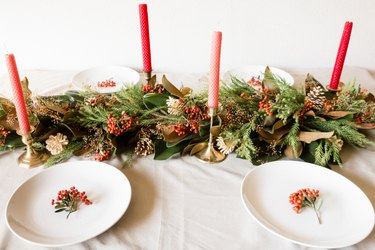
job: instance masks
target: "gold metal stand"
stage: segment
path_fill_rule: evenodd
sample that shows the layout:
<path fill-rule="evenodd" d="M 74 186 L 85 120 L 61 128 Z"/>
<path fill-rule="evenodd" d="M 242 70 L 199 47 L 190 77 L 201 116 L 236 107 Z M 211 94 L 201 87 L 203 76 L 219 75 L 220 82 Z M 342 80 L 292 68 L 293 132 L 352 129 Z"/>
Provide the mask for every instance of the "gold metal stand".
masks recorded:
<path fill-rule="evenodd" d="M 214 115 L 215 116 L 217 112 L 217 108 L 209 108 L 209 116 L 211 117 L 210 122 L 210 130 L 209 141 L 208 141 L 203 149 L 195 154 L 196 157 L 201 161 L 207 163 L 215 163 L 222 162 L 228 156 L 215 149 L 213 141 L 213 135 L 211 130 L 213 126 Z"/>
<path fill-rule="evenodd" d="M 152 72 L 151 71 L 149 72 L 144 72 L 144 77 L 147 83 L 148 82 L 149 82 L 152 76 Z"/>
<path fill-rule="evenodd" d="M 18 165 L 21 167 L 27 168 L 31 168 L 39 166 L 43 164 L 49 157 L 48 153 L 42 152 L 38 152 L 33 149 L 31 143 L 32 145 L 32 139 L 31 132 L 25 133 L 27 134 L 22 135 L 22 141 L 26 146 L 26 152 L 23 153 L 18 159 Z"/>
<path fill-rule="evenodd" d="M 338 88 L 336 89 L 334 89 L 330 88 L 330 87 L 329 83 L 326 87 L 326 89 L 332 92 L 337 92 L 341 90 L 345 85 L 343 82 L 339 82 Z"/>

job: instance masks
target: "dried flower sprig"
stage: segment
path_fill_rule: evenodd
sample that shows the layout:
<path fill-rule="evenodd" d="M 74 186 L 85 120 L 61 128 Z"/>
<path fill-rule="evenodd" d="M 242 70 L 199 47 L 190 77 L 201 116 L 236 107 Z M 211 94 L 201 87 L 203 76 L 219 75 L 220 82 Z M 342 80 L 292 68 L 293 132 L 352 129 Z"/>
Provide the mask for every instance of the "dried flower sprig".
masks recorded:
<path fill-rule="evenodd" d="M 303 207 L 309 207 L 313 208 L 318 220 L 319 224 L 322 224 L 321 218 L 319 210 L 322 204 L 322 202 L 320 199 L 319 204 L 315 204 L 319 196 L 319 190 L 307 188 L 305 188 L 297 191 L 289 195 L 289 203 L 293 205 L 293 209 L 296 213 L 300 213 Z"/>
<path fill-rule="evenodd" d="M 53 205 L 55 209 L 55 213 L 65 211 L 69 212 L 66 218 L 68 219 L 70 214 L 78 210 L 78 205 L 80 201 L 86 205 L 91 205 L 92 203 L 87 197 L 87 196 L 85 192 L 81 192 L 73 186 L 68 190 L 61 190 L 59 191 L 56 199 L 52 199 L 51 205 L 52 204 Z"/>

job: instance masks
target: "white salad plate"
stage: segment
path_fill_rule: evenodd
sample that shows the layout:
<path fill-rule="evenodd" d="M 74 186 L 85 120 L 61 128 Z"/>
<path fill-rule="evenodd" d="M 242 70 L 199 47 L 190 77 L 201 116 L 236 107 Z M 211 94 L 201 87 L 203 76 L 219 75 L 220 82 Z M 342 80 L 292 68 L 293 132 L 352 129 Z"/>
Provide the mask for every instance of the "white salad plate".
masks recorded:
<path fill-rule="evenodd" d="M 241 195 L 244 206 L 251 216 L 262 226 L 267 230 L 276 235 L 292 242 L 311 247 L 328 248 L 339 248 L 349 246 L 357 243 L 368 237 L 374 226 L 374 210 L 367 196 L 352 181 L 333 171 L 317 165 L 298 161 L 275 161 L 257 167 L 250 171 L 243 180 L 241 187 Z M 320 209 L 322 224 L 319 224 L 313 209 L 309 207 L 303 208 L 299 214 L 292 210 L 292 206 L 289 202 L 289 195 L 303 188 L 318 189 L 323 203 Z"/>
<path fill-rule="evenodd" d="M 265 65 L 249 65 L 230 70 L 224 74 L 224 80 L 226 81 L 230 81 L 231 77 L 235 77 L 240 80 L 249 81 L 253 77 L 263 81 L 264 76 L 264 73 L 267 66 Z M 281 69 L 274 67 L 269 67 L 272 73 L 277 76 L 285 80 L 288 84 L 293 85 L 294 83 L 294 78 L 287 72 Z"/>
<path fill-rule="evenodd" d="M 81 90 L 90 89 L 96 91 L 100 93 L 110 93 L 118 91 L 122 89 L 125 84 L 135 84 L 139 82 L 140 78 L 139 73 L 132 69 L 127 67 L 117 66 L 105 66 L 101 67 L 97 67 L 84 70 L 76 74 L 72 79 L 72 85 Z M 111 87 L 101 87 L 98 83 L 107 81 L 108 80 L 115 82 L 115 86 Z"/>
<path fill-rule="evenodd" d="M 59 164 L 35 175 L 22 184 L 13 194 L 8 202 L 5 215 L 7 224 L 10 230 L 21 239 L 36 245 L 48 247 L 58 247 L 82 242 L 92 238 L 102 233 L 114 225 L 123 215 L 127 209 L 131 199 L 131 187 L 129 181 L 121 171 L 114 167 L 104 163 L 92 161 L 76 161 Z M 54 213 L 55 209 L 51 203 L 52 199 L 55 199 L 59 190 L 68 189 L 74 185 L 81 192 L 85 191 L 92 204 L 88 205 L 80 204 L 77 211 L 71 213 L 67 220 L 67 212 Z"/>

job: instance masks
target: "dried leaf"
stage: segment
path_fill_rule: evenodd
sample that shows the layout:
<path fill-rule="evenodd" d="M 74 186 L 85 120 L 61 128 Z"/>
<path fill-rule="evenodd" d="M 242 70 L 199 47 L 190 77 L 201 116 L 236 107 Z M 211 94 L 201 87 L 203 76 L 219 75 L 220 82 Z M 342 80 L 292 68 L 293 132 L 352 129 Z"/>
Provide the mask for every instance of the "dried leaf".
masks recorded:
<path fill-rule="evenodd" d="M 355 114 L 355 112 L 343 111 L 331 111 L 326 113 L 323 115 L 331 116 L 329 117 L 336 118 L 341 118 L 346 116 L 349 115 Z"/>
<path fill-rule="evenodd" d="M 190 94 L 192 91 L 192 89 L 188 87 L 183 87 L 181 90 L 182 95 L 184 96 Z"/>
<path fill-rule="evenodd" d="M 156 82 L 157 78 L 156 80 L 156 75 L 153 75 L 149 81 L 148 82 L 149 85 L 153 87 L 155 86 Z"/>
<path fill-rule="evenodd" d="M 322 139 L 327 139 L 332 137 L 334 133 L 334 131 L 328 132 L 313 132 L 301 131 L 299 134 L 298 139 L 301 141 L 308 143 L 310 143 L 317 140 Z"/>
<path fill-rule="evenodd" d="M 354 125 L 357 127 L 355 128 L 362 129 L 374 129 L 375 127 L 375 123 L 362 123 Z"/>
<path fill-rule="evenodd" d="M 265 88 L 271 90 L 275 89 L 275 87 L 273 83 L 267 80 L 268 79 L 272 77 L 272 73 L 269 67 L 270 66 L 267 66 L 264 73 L 264 78 L 262 84 L 264 89 Z"/>
<path fill-rule="evenodd" d="M 270 126 L 274 124 L 276 120 L 276 116 L 274 115 L 270 116 L 267 116 L 264 120 L 263 125 L 266 126 Z"/>
<path fill-rule="evenodd" d="M 257 131 L 260 136 L 266 141 L 270 143 L 273 142 L 277 142 L 286 134 L 290 131 L 290 128 L 288 127 L 283 127 L 277 130 L 272 134 L 268 132 L 263 129 L 258 129 Z"/>
<path fill-rule="evenodd" d="M 213 136 L 216 137 L 221 133 L 221 126 L 219 125 L 215 126 L 213 126 L 210 131 Z"/>
<path fill-rule="evenodd" d="M 163 75 L 162 80 L 163 85 L 166 90 L 173 95 L 177 96 L 178 97 L 183 98 L 183 95 L 180 90 L 177 89 L 173 84 L 169 82 L 165 76 L 166 75 Z"/>
<path fill-rule="evenodd" d="M 298 142 L 297 147 L 297 155 L 294 154 L 294 151 L 292 146 L 290 145 L 287 146 L 284 151 L 285 156 L 289 158 L 290 159 L 294 159 L 299 158 L 302 153 L 303 149 L 302 143 L 300 142 Z"/>
<path fill-rule="evenodd" d="M 305 116 L 310 116 L 315 117 L 316 115 L 314 111 L 313 110 L 309 110 L 309 111 L 305 113 Z"/>
<path fill-rule="evenodd" d="M 368 102 L 375 102 L 375 98 L 373 94 L 371 93 L 370 93 L 366 96 L 365 101 Z"/>
<path fill-rule="evenodd" d="M 93 146 L 88 146 L 90 147 L 85 147 L 79 150 L 74 152 L 73 154 L 76 156 L 82 156 L 90 153 L 94 151 L 95 149 L 95 147 Z"/>
<path fill-rule="evenodd" d="M 169 142 L 172 143 L 177 142 L 183 139 L 184 137 L 185 136 L 180 136 L 173 130 L 173 126 L 168 126 L 164 128 L 162 132 L 164 139 L 165 142 Z"/>

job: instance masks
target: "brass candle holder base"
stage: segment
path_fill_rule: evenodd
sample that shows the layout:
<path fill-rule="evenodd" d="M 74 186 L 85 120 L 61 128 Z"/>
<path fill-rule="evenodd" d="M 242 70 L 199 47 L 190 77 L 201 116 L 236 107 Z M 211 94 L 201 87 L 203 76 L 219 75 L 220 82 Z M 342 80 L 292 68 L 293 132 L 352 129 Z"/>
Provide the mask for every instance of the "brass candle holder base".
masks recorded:
<path fill-rule="evenodd" d="M 152 76 L 152 72 L 151 71 L 149 72 L 143 72 L 144 76 L 145 79 L 147 83 L 149 82 Z"/>
<path fill-rule="evenodd" d="M 194 155 L 199 159 L 199 160 L 205 163 L 218 163 L 223 161 L 226 159 L 227 155 L 224 154 L 214 148 L 213 143 L 207 143 L 206 147 Z"/>
<path fill-rule="evenodd" d="M 48 153 L 35 151 L 32 147 L 32 137 L 30 132 L 26 133 L 26 134 L 22 135 L 22 141 L 26 146 L 26 152 L 25 152 L 19 157 L 17 162 L 20 167 L 29 168 L 33 168 L 41 165 L 45 163 L 49 157 Z"/>
<path fill-rule="evenodd" d="M 215 149 L 213 141 L 212 126 L 213 128 L 213 119 L 217 112 L 217 108 L 209 108 L 209 116 L 211 117 L 210 122 L 210 131 L 209 140 L 200 151 L 195 154 L 196 157 L 201 161 L 207 163 L 218 163 L 224 161 L 226 158 L 228 156 Z"/>

